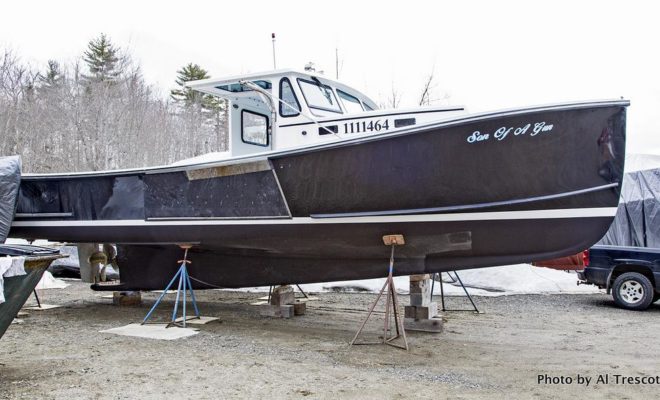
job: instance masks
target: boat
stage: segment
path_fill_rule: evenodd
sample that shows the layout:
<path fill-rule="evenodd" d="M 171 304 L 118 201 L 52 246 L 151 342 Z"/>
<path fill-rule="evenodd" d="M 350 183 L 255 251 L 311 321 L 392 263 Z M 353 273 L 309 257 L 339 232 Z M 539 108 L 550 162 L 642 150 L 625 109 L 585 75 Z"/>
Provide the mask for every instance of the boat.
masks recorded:
<path fill-rule="evenodd" d="M 0 303 L 0 338 L 2 337 L 27 300 L 33 292 L 40 280 L 52 261 L 65 256 L 59 255 L 59 250 L 43 247 L 22 245 L 18 246 L 14 245 L 6 245 L 0 244 L 0 257 L 11 256 L 22 257 L 22 269 L 25 274 L 13 274 L 9 277 L 3 277 L 0 272 L 0 290 L 3 290 Z"/>
<path fill-rule="evenodd" d="M 577 253 L 597 242 L 609 228 L 617 209 L 624 165 L 627 99 L 586 101 L 475 113 L 451 106 L 384 110 L 362 92 L 312 71 L 280 70 L 191 82 L 190 89 L 229 100 L 229 150 L 165 166 L 100 172 L 23 175 L 16 217 L 10 235 L 27 239 L 41 238 L 70 243 L 115 243 L 121 282 L 111 285 L 93 285 L 98 290 L 162 290 L 176 271 L 183 252 L 177 245 L 191 244 L 189 269 L 195 288 L 226 288 L 386 277 L 390 249 L 382 244 L 382 235 L 404 234 L 406 244 L 395 249 L 395 275 L 410 275 L 545 260 Z"/>

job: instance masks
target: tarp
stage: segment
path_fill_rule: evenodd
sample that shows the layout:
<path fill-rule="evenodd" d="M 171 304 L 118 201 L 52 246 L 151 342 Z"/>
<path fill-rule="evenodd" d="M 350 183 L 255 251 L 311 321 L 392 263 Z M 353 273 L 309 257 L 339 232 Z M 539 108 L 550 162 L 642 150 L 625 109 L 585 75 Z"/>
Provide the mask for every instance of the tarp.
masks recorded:
<path fill-rule="evenodd" d="M 614 221 L 605 235 L 598 244 L 606 245 L 660 248 L 660 168 L 643 170 L 625 174 L 622 189 L 620 203 Z"/>
<path fill-rule="evenodd" d="M 21 164 L 19 156 L 12 156 L 8 157 L 0 157 L 0 244 L 5 241 L 9 232 L 15 213 L 20 184 L 21 172 Z"/>

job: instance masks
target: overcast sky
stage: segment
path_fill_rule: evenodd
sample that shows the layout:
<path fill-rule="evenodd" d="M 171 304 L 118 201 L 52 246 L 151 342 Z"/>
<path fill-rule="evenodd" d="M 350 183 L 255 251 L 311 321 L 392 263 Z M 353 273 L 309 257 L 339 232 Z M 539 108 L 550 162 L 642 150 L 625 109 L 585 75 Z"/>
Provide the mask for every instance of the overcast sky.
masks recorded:
<path fill-rule="evenodd" d="M 403 95 L 401 106 L 415 106 L 424 82 L 434 68 L 437 81 L 436 98 L 449 94 L 449 103 L 464 105 L 471 112 L 568 101 L 625 97 L 633 102 L 628 113 L 628 152 L 660 152 L 660 25 L 654 1 L 412 1 L 238 1 L 159 1 L 117 0 L 94 3 L 90 1 L 49 1 L 11 0 L 0 7 L 0 47 L 11 48 L 26 61 L 42 67 L 49 58 L 68 62 L 80 56 L 88 41 L 103 32 L 140 62 L 146 79 L 166 92 L 173 84 L 176 70 L 188 62 L 199 63 L 215 77 L 272 69 L 271 32 L 277 35 L 277 67 L 302 68 L 306 62 L 313 61 L 331 77 L 335 76 L 335 48 L 340 53 L 340 80 L 364 92 L 375 100 L 386 100 L 393 86 Z"/>

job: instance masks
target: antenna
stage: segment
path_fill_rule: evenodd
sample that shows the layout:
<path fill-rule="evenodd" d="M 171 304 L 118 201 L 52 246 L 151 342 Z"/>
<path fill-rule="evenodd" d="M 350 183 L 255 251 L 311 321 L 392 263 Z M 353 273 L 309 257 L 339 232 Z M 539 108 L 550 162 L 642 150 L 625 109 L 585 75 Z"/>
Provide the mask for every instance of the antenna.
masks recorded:
<path fill-rule="evenodd" d="M 273 58 L 273 69 L 276 69 L 276 59 L 275 44 L 276 38 L 275 33 L 272 33 L 272 40 Z"/>

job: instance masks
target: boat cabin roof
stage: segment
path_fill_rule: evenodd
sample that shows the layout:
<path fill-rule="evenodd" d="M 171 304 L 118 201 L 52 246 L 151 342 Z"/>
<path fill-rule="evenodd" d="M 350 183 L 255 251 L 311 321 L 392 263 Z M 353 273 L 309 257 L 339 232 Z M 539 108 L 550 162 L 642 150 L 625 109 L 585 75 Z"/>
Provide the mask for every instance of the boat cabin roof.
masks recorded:
<path fill-rule="evenodd" d="M 231 76 L 224 78 L 213 78 L 187 82 L 186 86 L 196 91 L 209 94 L 220 97 L 226 98 L 249 97 L 254 96 L 254 90 L 240 83 L 246 81 L 254 84 L 267 91 L 272 91 L 272 86 L 279 84 L 280 78 L 287 78 L 292 82 L 298 80 L 309 81 L 326 85 L 349 94 L 358 98 L 371 109 L 378 109 L 377 104 L 371 99 L 363 93 L 351 87 L 340 82 L 326 77 L 312 71 L 301 71 L 293 69 L 281 69 L 277 70 Z"/>

